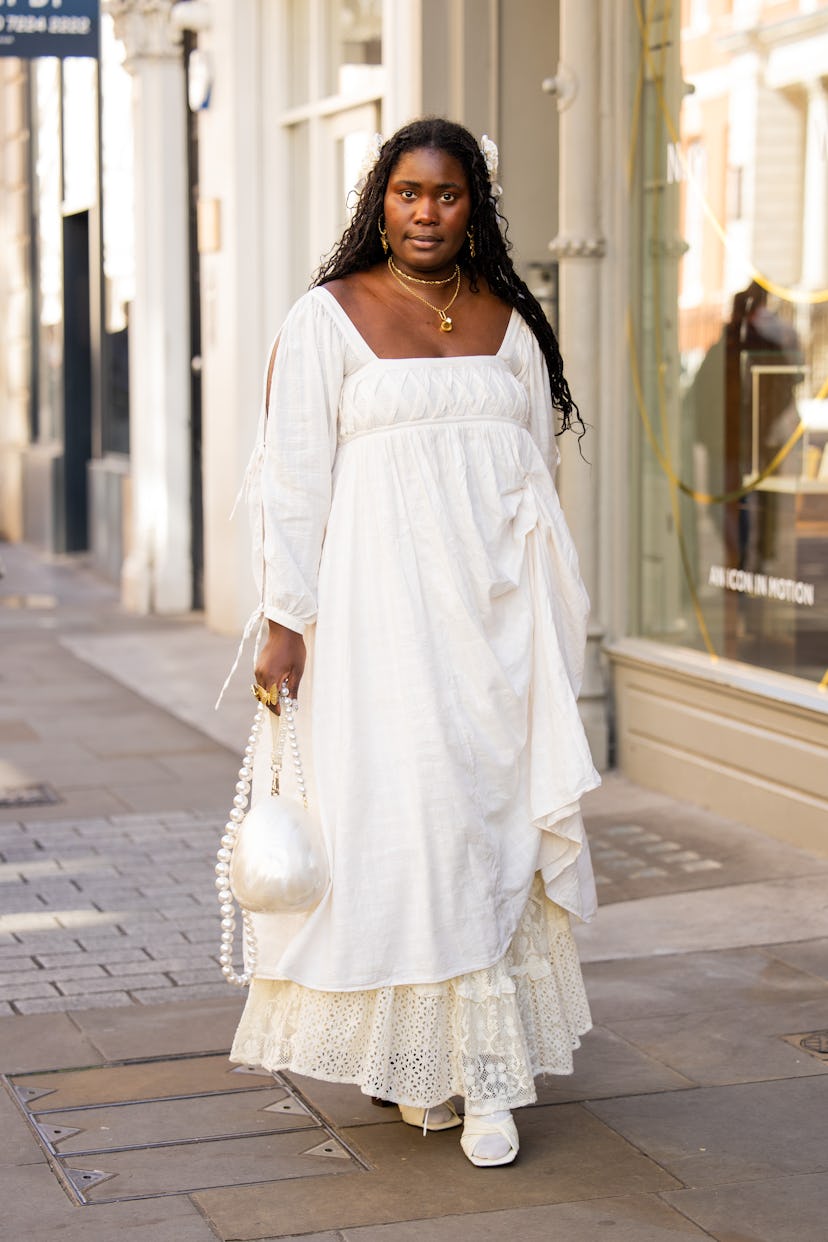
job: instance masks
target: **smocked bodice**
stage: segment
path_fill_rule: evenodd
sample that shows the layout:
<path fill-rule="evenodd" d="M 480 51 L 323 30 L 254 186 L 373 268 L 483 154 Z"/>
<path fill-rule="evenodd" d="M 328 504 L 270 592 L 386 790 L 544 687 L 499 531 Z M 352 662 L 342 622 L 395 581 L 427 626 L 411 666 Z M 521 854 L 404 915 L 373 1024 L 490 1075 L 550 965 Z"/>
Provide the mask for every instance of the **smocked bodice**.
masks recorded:
<path fill-rule="evenodd" d="M 339 442 L 345 442 L 367 432 L 395 425 L 488 419 L 512 421 L 524 427 L 529 425 L 529 403 L 525 387 L 520 383 L 504 358 L 496 355 L 468 358 L 372 359 L 346 377 L 341 393 L 338 434 Z"/>

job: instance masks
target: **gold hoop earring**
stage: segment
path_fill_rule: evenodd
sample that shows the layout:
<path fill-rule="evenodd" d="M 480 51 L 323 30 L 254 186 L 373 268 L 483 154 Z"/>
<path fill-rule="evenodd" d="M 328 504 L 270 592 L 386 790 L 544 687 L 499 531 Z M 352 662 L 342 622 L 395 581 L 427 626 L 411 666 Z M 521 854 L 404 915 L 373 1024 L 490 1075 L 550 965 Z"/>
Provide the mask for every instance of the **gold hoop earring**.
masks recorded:
<path fill-rule="evenodd" d="M 474 227 L 473 226 L 468 230 L 467 234 L 469 245 L 469 253 L 471 258 L 474 259 L 476 255 L 476 251 Z"/>
<path fill-rule="evenodd" d="M 378 222 L 378 229 L 380 236 L 383 252 L 387 255 L 389 251 L 389 244 L 387 238 L 387 232 L 382 217 Z"/>

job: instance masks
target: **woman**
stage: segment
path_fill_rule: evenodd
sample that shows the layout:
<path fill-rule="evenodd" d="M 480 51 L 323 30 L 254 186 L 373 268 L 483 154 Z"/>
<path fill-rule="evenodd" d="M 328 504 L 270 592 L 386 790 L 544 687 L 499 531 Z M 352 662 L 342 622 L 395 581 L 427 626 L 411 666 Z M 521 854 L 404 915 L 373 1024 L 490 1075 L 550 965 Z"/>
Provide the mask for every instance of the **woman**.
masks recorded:
<path fill-rule="evenodd" d="M 258 687 L 301 691 L 300 734 L 310 799 L 320 813 L 331 861 L 331 888 L 310 916 L 257 918 L 258 967 L 230 1057 L 237 1061 L 360 1085 L 364 1093 L 399 1104 L 404 1121 L 437 1131 L 461 1124 L 449 1097 L 465 1097 L 462 1150 L 479 1167 L 509 1163 L 519 1148 L 511 1110 L 535 1100 L 534 1075 L 572 1072 L 572 1051 L 591 1024 L 568 917 L 592 915 L 595 890 L 577 801 L 598 783 L 576 707 L 588 605 L 550 473 L 556 464 L 555 409 L 565 429 L 577 419 L 552 329 L 510 263 L 495 204 L 493 143 L 483 152 L 468 130 L 440 119 L 407 125 L 383 145 L 360 193 L 352 223 L 281 330 L 250 478 L 255 530 L 263 532 L 261 609 L 269 630 L 254 670 Z"/>

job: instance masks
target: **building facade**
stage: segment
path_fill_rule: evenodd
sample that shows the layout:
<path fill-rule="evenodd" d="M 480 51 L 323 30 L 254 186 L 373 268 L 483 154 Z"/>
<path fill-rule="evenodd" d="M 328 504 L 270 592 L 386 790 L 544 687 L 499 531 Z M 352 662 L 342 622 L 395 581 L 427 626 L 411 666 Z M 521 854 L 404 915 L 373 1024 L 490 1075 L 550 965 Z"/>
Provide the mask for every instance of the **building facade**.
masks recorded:
<path fill-rule="evenodd" d="M 128 607 L 178 612 L 199 604 L 213 628 L 237 633 L 252 603 L 246 524 L 228 521 L 254 435 L 265 359 L 280 322 L 347 221 L 348 197 L 368 138 L 425 112 L 448 115 L 496 139 L 516 264 L 557 325 L 570 383 L 589 428 L 584 462 L 572 437 L 564 437 L 560 487 L 593 605 L 582 712 L 599 766 L 618 763 L 638 781 L 745 819 L 780 838 L 825 848 L 828 804 L 828 108 L 828 0 L 205 0 L 104 0 L 97 169 L 83 171 L 65 145 L 71 128 L 87 125 L 67 101 L 67 63 L 62 66 L 62 188 L 34 151 L 49 123 L 50 69 L 7 60 L 2 67 L 5 330 L 0 355 L 0 517 L 5 535 L 68 548 L 66 496 L 39 461 L 72 448 L 85 464 L 86 539 L 98 564 L 119 575 Z M 31 252 L 43 212 L 52 220 L 59 323 L 84 317 L 66 312 L 73 204 L 91 213 L 90 252 L 100 256 L 101 281 L 91 281 L 91 437 L 88 450 L 67 433 L 65 374 L 51 399 L 43 370 L 50 328 L 43 274 L 33 293 Z M 115 366 L 120 331 L 130 362 Z"/>

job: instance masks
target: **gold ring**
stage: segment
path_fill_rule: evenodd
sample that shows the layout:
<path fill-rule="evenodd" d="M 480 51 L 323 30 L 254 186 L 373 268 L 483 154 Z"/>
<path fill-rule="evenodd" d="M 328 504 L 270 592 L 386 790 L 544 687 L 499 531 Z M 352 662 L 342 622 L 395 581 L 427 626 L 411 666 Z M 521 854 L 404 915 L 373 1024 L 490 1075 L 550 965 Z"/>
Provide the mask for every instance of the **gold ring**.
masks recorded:
<path fill-rule="evenodd" d="M 251 691 L 255 698 L 266 707 L 272 706 L 273 701 L 270 692 L 257 683 L 251 684 Z"/>

